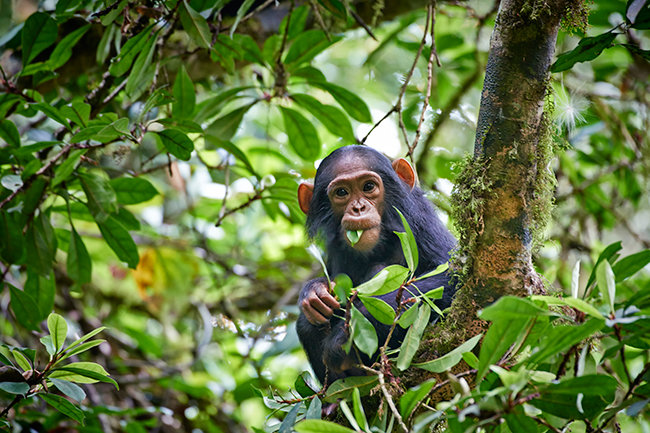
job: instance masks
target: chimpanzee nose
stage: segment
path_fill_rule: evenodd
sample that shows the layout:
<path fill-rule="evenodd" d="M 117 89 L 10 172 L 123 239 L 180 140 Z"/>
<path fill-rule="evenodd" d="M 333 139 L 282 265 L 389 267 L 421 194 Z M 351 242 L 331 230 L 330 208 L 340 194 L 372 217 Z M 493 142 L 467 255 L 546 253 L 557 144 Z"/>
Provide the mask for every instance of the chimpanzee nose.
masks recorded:
<path fill-rule="evenodd" d="M 366 211 L 366 207 L 365 203 L 361 202 L 356 202 L 352 204 L 352 209 L 354 213 L 359 215 L 365 212 Z"/>

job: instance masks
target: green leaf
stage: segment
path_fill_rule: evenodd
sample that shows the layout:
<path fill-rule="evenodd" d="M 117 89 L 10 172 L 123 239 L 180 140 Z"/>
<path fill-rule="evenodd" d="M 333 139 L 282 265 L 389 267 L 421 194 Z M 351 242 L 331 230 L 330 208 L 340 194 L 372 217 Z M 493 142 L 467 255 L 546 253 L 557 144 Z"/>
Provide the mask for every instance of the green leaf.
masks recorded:
<path fill-rule="evenodd" d="M 59 123 L 69 130 L 71 129 L 69 122 L 67 120 L 59 111 L 55 106 L 40 102 L 36 103 L 29 104 L 33 107 L 44 113 L 48 117 L 53 120 Z"/>
<path fill-rule="evenodd" d="M 226 103 L 234 99 L 243 97 L 240 93 L 253 87 L 251 86 L 242 86 L 240 87 L 230 88 L 219 93 L 215 96 L 204 100 L 196 105 L 195 114 L 193 117 L 194 121 L 201 123 L 217 115 Z"/>
<path fill-rule="evenodd" d="M 218 118 L 206 128 L 206 133 L 215 137 L 222 141 L 229 141 L 234 137 L 245 114 L 254 104 L 249 104 L 233 110 L 223 116 Z"/>
<path fill-rule="evenodd" d="M 151 67 L 152 58 L 156 49 L 156 44 L 160 30 L 154 32 L 153 36 L 148 38 L 139 54 L 138 54 L 132 69 L 127 79 L 125 90 L 131 99 L 137 99 L 147 87 L 153 79 L 155 68 Z"/>
<path fill-rule="evenodd" d="M 506 319 L 520 319 L 525 320 L 534 317 L 544 315 L 550 315 L 549 311 L 538 306 L 530 300 L 513 296 L 503 296 L 496 302 L 479 312 L 479 317 L 484 320 L 488 320 L 494 322 Z"/>
<path fill-rule="evenodd" d="M 295 425 L 294 430 L 299 433 L 355 433 L 355 431 L 346 427 L 344 427 L 338 424 L 328 421 L 312 419 L 307 419 Z"/>
<path fill-rule="evenodd" d="M 71 236 L 68 248 L 68 253 L 66 266 L 69 277 L 73 279 L 76 283 L 81 284 L 87 283 L 91 281 L 92 269 L 92 262 L 81 236 L 77 232 L 73 226 L 70 232 Z"/>
<path fill-rule="evenodd" d="M 33 272 L 27 272 L 27 279 L 23 287 L 24 291 L 32 297 L 38 306 L 39 313 L 38 318 L 39 321 L 46 318 L 51 312 L 54 306 L 56 286 L 54 273 L 51 271 L 46 277 Z"/>
<path fill-rule="evenodd" d="M 39 397 L 47 403 L 58 411 L 83 425 L 85 416 L 84 412 L 65 398 L 61 396 L 53 394 L 43 393 L 38 393 Z"/>
<path fill-rule="evenodd" d="M 337 380 L 328 387 L 324 400 L 327 402 L 334 402 L 340 399 L 349 399 L 351 398 L 355 388 L 358 388 L 362 395 L 367 395 L 376 385 L 378 381 L 376 376 L 352 376 Z"/>
<path fill-rule="evenodd" d="M 45 276 L 50 275 L 57 248 L 57 240 L 49 218 L 44 212 L 40 212 L 29 227 L 27 231 L 26 241 L 27 249 L 27 258 L 29 266 L 41 275 Z"/>
<path fill-rule="evenodd" d="M 616 241 L 618 242 L 613 243 L 606 247 L 603 251 L 599 256 L 590 275 L 586 288 L 589 288 L 596 277 L 596 270 L 598 266 L 603 260 L 607 260 L 612 264 L 616 257 L 616 253 L 622 249 L 622 245 L 621 241 Z"/>
<path fill-rule="evenodd" d="M 525 414 L 523 407 L 520 405 L 514 407 L 512 411 L 505 415 L 505 419 L 508 426 L 511 432 L 524 433 L 538 433 L 537 423 L 532 419 Z"/>
<path fill-rule="evenodd" d="M 11 352 L 18 366 L 25 371 L 28 371 L 32 369 L 32 366 L 26 356 L 20 351 L 16 349 L 15 349 L 11 351 Z"/>
<path fill-rule="evenodd" d="M 294 383 L 294 386 L 297 392 L 304 398 L 312 396 L 318 392 L 318 389 L 314 383 L 312 377 L 310 373 L 304 370 L 298 377 Z"/>
<path fill-rule="evenodd" d="M 66 351 L 68 351 L 79 345 L 80 345 L 85 341 L 93 337 L 99 333 L 106 329 L 106 327 L 102 326 L 98 328 L 97 328 L 85 335 L 75 341 L 69 345 L 66 349 Z"/>
<path fill-rule="evenodd" d="M 322 402 L 316 395 L 312 400 L 305 414 L 305 419 L 309 420 L 310 419 L 315 419 L 320 420 L 322 411 Z"/>
<path fill-rule="evenodd" d="M 58 30 L 57 25 L 53 18 L 48 13 L 42 12 L 37 12 L 28 17 L 21 32 L 22 38 L 22 48 L 23 66 L 27 65 L 40 53 L 51 45 L 55 43 L 57 39 Z"/>
<path fill-rule="evenodd" d="M 529 401 L 532 405 L 550 414 L 569 419 L 574 418 L 578 419 L 593 418 L 608 405 L 613 402 L 617 388 L 617 381 L 611 376 L 593 374 L 566 379 L 559 382 L 549 384 L 540 389 L 540 397 Z"/>
<path fill-rule="evenodd" d="M 132 36 L 121 48 L 119 53 L 116 57 L 112 59 L 109 71 L 113 76 L 117 77 L 121 76 L 129 70 L 137 55 L 141 53 L 150 37 L 151 30 L 152 30 L 155 24 L 151 24 L 136 35 Z"/>
<path fill-rule="evenodd" d="M 62 182 L 68 180 L 68 179 L 78 165 L 81 158 L 89 149 L 78 149 L 72 151 L 69 155 L 60 165 L 56 167 L 55 171 L 55 175 L 52 181 L 52 187 L 56 187 L 58 185 Z"/>
<path fill-rule="evenodd" d="M 127 263 L 128 267 L 132 269 L 136 268 L 139 261 L 139 255 L 137 247 L 127 230 L 113 217 L 110 217 L 103 222 L 96 221 L 103 237 L 109 246 L 115 253 L 119 259 Z"/>
<path fill-rule="evenodd" d="M 160 138 L 163 145 L 169 153 L 182 160 L 187 161 L 190 159 L 192 151 L 194 150 L 194 143 L 187 135 L 180 131 L 175 129 L 167 129 L 155 133 Z"/>
<path fill-rule="evenodd" d="M 18 191 L 24 184 L 20 176 L 18 175 L 11 174 L 1 177 L 0 184 L 5 188 L 13 192 Z"/>
<path fill-rule="evenodd" d="M 340 110 L 336 107 L 323 104 L 315 98 L 309 95 L 303 94 L 292 94 L 291 97 L 297 104 L 311 113 L 316 118 L 333 134 L 340 137 L 345 141 L 349 143 L 355 143 L 356 139 L 350 122 L 347 116 Z"/>
<path fill-rule="evenodd" d="M 90 28 L 91 24 L 87 24 L 73 31 L 64 37 L 61 41 L 57 43 L 48 61 L 50 69 L 54 70 L 64 65 L 69 60 L 72 55 L 72 49 Z"/>
<path fill-rule="evenodd" d="M 278 433 L 292 433 L 293 429 L 299 411 L 303 405 L 303 401 L 301 401 L 293 405 L 293 407 L 285 417 L 280 425 Z"/>
<path fill-rule="evenodd" d="M 282 114 L 284 125 L 284 130 L 287 134 L 289 143 L 292 149 L 303 159 L 309 161 L 314 161 L 320 155 L 321 149 L 321 144 L 315 127 L 301 114 L 297 111 L 286 107 L 279 107 Z"/>
<path fill-rule="evenodd" d="M 434 360 L 422 363 L 417 363 L 413 365 L 415 366 L 434 373 L 441 373 L 448 370 L 460 362 L 464 353 L 469 352 L 477 345 L 483 334 L 478 334 L 456 348 L 444 355 Z"/>
<path fill-rule="evenodd" d="M 204 135 L 205 141 L 216 148 L 222 148 L 227 152 L 232 155 L 238 160 L 243 163 L 247 170 L 253 175 L 260 178 L 252 164 L 250 162 L 246 154 L 238 147 L 229 141 L 222 141 L 217 137 L 210 135 Z"/>
<path fill-rule="evenodd" d="M 395 312 L 393 308 L 386 302 L 379 298 L 372 297 L 361 295 L 360 294 L 359 298 L 362 302 L 371 315 L 380 322 L 385 324 L 390 325 L 394 322 L 395 316 Z"/>
<path fill-rule="evenodd" d="M 342 39 L 339 36 L 328 39 L 327 34 L 321 30 L 308 30 L 298 35 L 291 45 L 284 59 L 284 63 L 289 66 L 295 67 L 311 61 L 317 55 L 333 44 Z"/>
<path fill-rule="evenodd" d="M 80 403 L 81 401 L 85 399 L 86 395 L 81 387 L 71 382 L 61 379 L 51 378 L 50 380 L 54 386 L 67 396 L 75 400 Z"/>
<path fill-rule="evenodd" d="M 212 36 L 208 25 L 205 18 L 188 5 L 187 1 L 182 0 L 178 9 L 178 11 L 182 26 L 192 40 L 201 48 L 209 48 L 211 45 Z"/>
<path fill-rule="evenodd" d="M 405 281 L 409 273 L 408 269 L 399 265 L 390 265 L 381 270 L 370 280 L 360 285 L 356 289 L 360 295 L 374 296 L 378 296 L 386 294 L 398 289 Z"/>
<path fill-rule="evenodd" d="M 241 20 L 246 14 L 253 4 L 255 0 L 244 0 L 240 5 L 237 12 L 234 22 L 230 30 L 230 37 L 232 38 L 238 25 Z"/>
<path fill-rule="evenodd" d="M 418 315 L 413 325 L 409 327 L 406 335 L 401 345 L 399 354 L 397 360 L 396 365 L 399 370 L 403 371 L 409 367 L 414 356 L 419 347 L 421 338 L 424 331 L 429 322 L 431 311 L 430 307 L 425 304 L 421 304 L 418 309 Z"/>
<path fill-rule="evenodd" d="M 403 313 L 401 315 L 398 321 L 398 325 L 405 329 L 412 325 L 417 317 L 418 308 L 417 304 L 412 306 L 407 310 Z"/>
<path fill-rule="evenodd" d="M 75 355 L 86 351 L 101 344 L 107 340 L 99 339 L 98 340 L 94 340 L 83 343 L 71 349 L 67 349 L 63 352 L 66 353 L 57 361 L 55 365 L 64 360 L 70 357 Z"/>
<path fill-rule="evenodd" d="M 545 361 L 552 356 L 564 352 L 597 332 L 603 327 L 605 321 L 593 318 L 578 326 L 566 325 L 560 325 L 550 328 L 550 331 L 546 332 L 543 339 L 540 343 L 540 350 L 531 355 L 526 362 L 529 365 L 537 365 Z M 482 349 L 485 345 L 484 341 Z"/>
<path fill-rule="evenodd" d="M 25 247 L 25 238 L 22 232 L 22 224 L 17 223 L 17 217 L 20 216 L 16 213 L 8 213 L 4 209 L 0 211 L 0 256 L 8 263 L 18 263 L 24 259 Z"/>
<path fill-rule="evenodd" d="M 353 284 L 350 278 L 347 274 L 338 274 L 334 280 L 335 284 L 333 290 L 337 297 L 342 307 L 346 307 L 347 301 L 351 295 Z M 326 272 L 326 268 L 324 262 L 322 262 L 323 267 Z"/>
<path fill-rule="evenodd" d="M 419 259 L 418 254 L 417 243 L 407 220 L 399 209 L 395 208 L 400 217 L 405 230 L 405 233 L 394 232 L 398 235 L 409 270 L 414 273 L 417 268 Z"/>
<path fill-rule="evenodd" d="M 359 426 L 363 427 L 364 431 L 369 432 L 370 429 L 366 415 L 362 404 L 360 391 L 357 387 L 353 391 L 353 404 L 354 418 Z"/>
<path fill-rule="evenodd" d="M 0 390 L 4 391 L 11 394 L 22 395 L 26 394 L 29 391 L 30 387 L 27 383 L 21 382 L 0 382 Z"/>
<path fill-rule="evenodd" d="M 627 2 L 626 17 L 630 24 L 632 28 L 639 29 L 650 29 L 650 5 L 647 1 L 643 0 L 631 0 Z"/>
<path fill-rule="evenodd" d="M 17 128 L 13 122 L 9 119 L 5 119 L 0 122 L 0 137 L 6 142 L 9 147 L 15 148 L 19 148 L 21 144 L 20 135 Z"/>
<path fill-rule="evenodd" d="M 58 378 L 79 383 L 95 383 L 102 380 L 103 377 L 108 377 L 108 374 L 102 365 L 92 362 L 74 362 L 63 366 L 60 366 L 52 370 L 48 378 Z"/>
<path fill-rule="evenodd" d="M 633 275 L 650 263 L 650 250 L 645 250 L 625 257 L 616 262 L 612 267 L 612 269 L 616 277 L 616 281 L 617 283 L 622 281 Z"/>
<path fill-rule="evenodd" d="M 110 183 L 112 188 L 115 192 L 118 203 L 126 205 L 142 203 L 147 201 L 159 194 L 155 187 L 147 180 L 143 178 L 129 177 L 121 177 L 110 180 Z"/>
<path fill-rule="evenodd" d="M 173 117 L 178 119 L 191 118 L 195 109 L 195 92 L 194 85 L 183 64 L 177 74 L 173 88 L 173 95 L 175 100 L 172 106 L 172 113 Z"/>
<path fill-rule="evenodd" d="M 401 397 L 399 402 L 400 408 L 400 413 L 404 419 L 408 418 L 411 413 L 419 402 L 426 397 L 436 383 L 435 379 L 430 379 L 410 389 Z"/>
<path fill-rule="evenodd" d="M 548 305 L 565 305 L 576 309 L 595 318 L 604 319 L 603 315 L 594 307 L 581 299 L 570 297 L 564 298 L 560 298 L 553 296 L 534 295 L 530 298 L 535 301 L 539 300 L 544 302 Z"/>
<path fill-rule="evenodd" d="M 79 101 L 75 101 L 67 105 L 61 107 L 60 110 L 61 114 L 81 127 L 85 127 L 88 123 L 90 117 L 91 109 L 90 105 L 84 102 Z"/>
<path fill-rule="evenodd" d="M 51 357 L 50 360 L 56 353 L 56 348 L 55 348 L 50 335 L 46 335 L 46 336 L 40 338 L 39 340 L 45 347 L 49 355 L 50 353 Z"/>
<path fill-rule="evenodd" d="M 598 57 L 603 50 L 610 47 L 612 43 L 618 34 L 611 31 L 594 37 L 587 37 L 582 39 L 574 50 L 561 54 L 556 61 L 551 67 L 551 72 L 559 72 L 567 70 L 574 66 L 575 63 L 589 61 Z"/>
<path fill-rule="evenodd" d="M 533 318 L 531 317 L 505 317 L 502 319 L 498 319 L 492 323 L 485 337 L 480 350 L 479 361 L 479 365 L 477 373 L 477 382 L 480 382 L 484 376 L 488 371 L 490 365 L 496 364 L 511 347 L 516 342 L 525 334 Z"/>
<path fill-rule="evenodd" d="M 49 332 L 52 338 L 52 341 L 56 350 L 56 353 L 60 352 L 64 345 L 68 330 L 68 325 L 63 317 L 55 313 L 51 313 L 48 317 L 47 322 Z"/>
<path fill-rule="evenodd" d="M 121 118 L 107 125 L 103 124 L 90 126 L 81 130 L 73 136 L 70 140 L 71 143 L 78 143 L 89 140 L 93 140 L 102 143 L 107 143 L 115 140 L 124 135 L 129 137 L 130 133 L 127 128 L 128 126 L 128 119 L 124 118 Z"/>
<path fill-rule="evenodd" d="M 376 330 L 370 321 L 353 305 L 351 307 L 351 317 L 350 321 L 351 333 L 350 337 L 358 349 L 370 357 L 372 357 L 378 347 L 378 340 Z"/>
<path fill-rule="evenodd" d="M 367 123 L 373 122 L 370 112 L 366 104 L 360 97 L 344 88 L 328 82 L 311 82 L 312 85 L 321 89 L 329 93 L 351 117 L 360 122 Z"/>
<path fill-rule="evenodd" d="M 598 267 L 596 273 L 597 277 L 596 278 L 598 286 L 604 300 L 608 305 L 611 313 L 615 314 L 615 306 L 614 306 L 616 294 L 616 286 L 614 274 L 608 261 L 603 261 Z"/>
<path fill-rule="evenodd" d="M 105 221 L 113 214 L 117 213 L 117 201 L 115 192 L 112 188 L 108 180 L 102 176 L 92 173 L 84 173 L 79 176 L 81 184 L 87 199 L 87 206 L 96 222 L 100 223 Z"/>

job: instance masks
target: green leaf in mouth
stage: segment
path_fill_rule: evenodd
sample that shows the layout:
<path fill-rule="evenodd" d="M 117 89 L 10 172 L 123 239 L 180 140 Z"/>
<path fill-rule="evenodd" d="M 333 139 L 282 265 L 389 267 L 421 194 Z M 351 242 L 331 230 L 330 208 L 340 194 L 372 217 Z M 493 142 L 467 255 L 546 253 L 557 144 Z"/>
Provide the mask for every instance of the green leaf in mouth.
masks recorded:
<path fill-rule="evenodd" d="M 362 235 L 364 231 L 362 230 L 346 230 L 346 235 L 352 246 L 353 246 L 358 242 Z"/>

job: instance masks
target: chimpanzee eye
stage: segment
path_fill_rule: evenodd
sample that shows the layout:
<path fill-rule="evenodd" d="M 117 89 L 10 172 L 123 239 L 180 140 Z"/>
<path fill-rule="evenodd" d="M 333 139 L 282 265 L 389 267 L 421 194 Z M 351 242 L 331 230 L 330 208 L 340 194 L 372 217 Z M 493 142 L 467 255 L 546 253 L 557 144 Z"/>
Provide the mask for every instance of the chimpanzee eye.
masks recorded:
<path fill-rule="evenodd" d="M 346 189 L 342 188 L 339 188 L 335 190 L 335 195 L 338 197 L 345 197 L 348 193 Z"/>
<path fill-rule="evenodd" d="M 369 181 L 365 183 L 363 189 L 364 192 L 369 192 L 373 190 L 376 186 L 375 182 Z"/>

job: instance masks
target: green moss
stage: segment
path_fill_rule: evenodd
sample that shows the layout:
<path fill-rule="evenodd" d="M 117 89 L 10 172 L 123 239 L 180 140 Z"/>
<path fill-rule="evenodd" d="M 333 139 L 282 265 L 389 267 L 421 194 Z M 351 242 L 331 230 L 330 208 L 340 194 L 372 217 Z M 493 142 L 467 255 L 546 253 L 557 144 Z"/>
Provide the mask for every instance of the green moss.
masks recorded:
<path fill-rule="evenodd" d="M 487 179 L 485 172 L 487 168 L 487 159 L 483 157 L 475 158 L 468 154 L 454 169 L 459 172 L 451 199 L 451 215 L 459 237 L 459 246 L 452 256 L 452 265 L 462 281 L 466 276 L 468 271 L 471 267 L 471 256 L 470 252 L 474 250 L 474 246 L 479 233 L 483 231 L 483 223 L 482 219 L 485 202 L 491 193 L 492 185 Z"/>
<path fill-rule="evenodd" d="M 584 0 L 578 0 L 574 1 L 569 1 L 561 22 L 562 29 L 571 33 L 584 33 L 588 27 L 589 5 L 592 1 Z"/>

